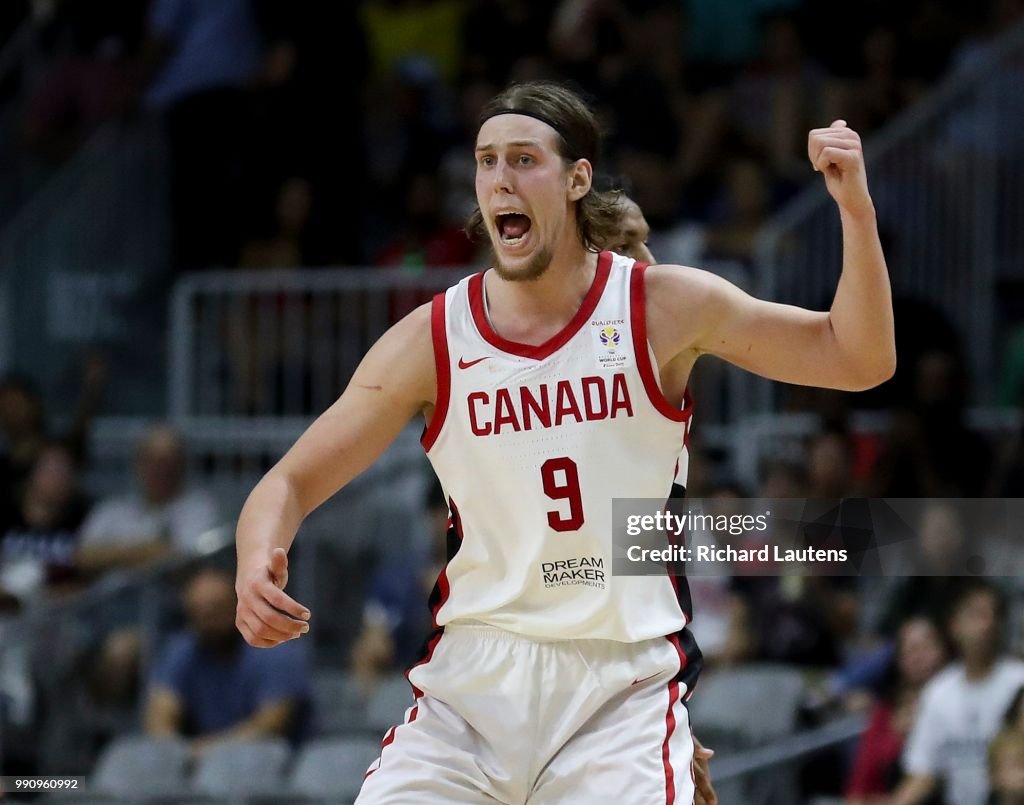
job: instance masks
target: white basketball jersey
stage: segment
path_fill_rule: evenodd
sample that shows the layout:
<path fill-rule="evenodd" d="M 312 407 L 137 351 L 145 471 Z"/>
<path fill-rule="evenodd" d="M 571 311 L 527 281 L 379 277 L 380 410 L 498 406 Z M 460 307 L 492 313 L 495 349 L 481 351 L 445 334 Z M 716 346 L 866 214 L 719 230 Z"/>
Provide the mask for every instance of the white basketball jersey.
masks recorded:
<path fill-rule="evenodd" d="M 632 642 L 679 633 L 687 623 L 690 606 L 684 578 L 612 576 L 612 502 L 614 498 L 668 499 L 675 483 L 685 486 L 687 432 L 691 413 L 688 405 L 681 409 L 664 398 L 646 331 L 643 272 L 631 259 L 605 252 L 599 255 L 595 279 L 577 314 L 563 330 L 540 347 L 506 341 L 489 326 L 485 309 L 482 273 L 468 278 L 433 300 L 432 328 L 438 380 L 436 411 L 423 435 L 423 444 L 448 498 L 452 520 L 448 560 L 432 599 L 436 627 L 455 622 L 480 622 L 531 637 L 601 639 Z"/>

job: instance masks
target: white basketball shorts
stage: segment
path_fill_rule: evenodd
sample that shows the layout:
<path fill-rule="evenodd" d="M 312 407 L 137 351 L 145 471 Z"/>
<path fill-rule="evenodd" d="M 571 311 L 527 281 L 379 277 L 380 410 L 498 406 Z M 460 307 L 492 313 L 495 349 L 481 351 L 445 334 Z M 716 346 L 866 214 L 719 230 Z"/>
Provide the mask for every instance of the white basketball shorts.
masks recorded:
<path fill-rule="evenodd" d="M 408 677 L 420 694 L 402 723 L 386 732 L 380 757 L 369 768 L 356 805 L 450 805 L 454 803 L 506 803 L 510 805 L 562 805 L 607 803 L 617 805 L 693 805 L 693 746 L 685 703 L 685 685 L 675 680 L 682 664 L 676 647 L 665 637 L 633 644 L 599 640 L 539 641 L 482 625 L 448 625 L 426 661 L 414 667 Z"/>

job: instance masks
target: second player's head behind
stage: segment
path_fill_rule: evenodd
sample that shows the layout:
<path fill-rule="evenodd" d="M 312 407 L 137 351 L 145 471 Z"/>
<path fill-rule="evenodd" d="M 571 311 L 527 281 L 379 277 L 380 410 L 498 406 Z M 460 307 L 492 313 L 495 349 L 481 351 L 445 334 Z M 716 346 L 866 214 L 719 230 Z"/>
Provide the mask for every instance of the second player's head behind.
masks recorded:
<path fill-rule="evenodd" d="M 629 214 L 647 226 L 634 203 L 623 204 L 620 192 L 599 190 L 593 186 L 594 169 L 600 153 L 601 135 L 597 117 L 580 96 L 558 83 L 540 81 L 512 85 L 489 102 L 481 112 L 475 152 L 477 207 L 467 225 L 472 234 L 489 236 L 498 275 L 507 280 L 533 280 L 543 275 L 557 256 L 600 250 L 621 244 L 624 216 Z"/>
<path fill-rule="evenodd" d="M 618 193 L 615 201 L 616 217 L 614 226 L 610 226 L 603 242 L 598 244 L 603 248 L 630 257 L 639 262 L 650 265 L 657 262 L 646 244 L 651 229 L 638 203 L 623 193 Z"/>

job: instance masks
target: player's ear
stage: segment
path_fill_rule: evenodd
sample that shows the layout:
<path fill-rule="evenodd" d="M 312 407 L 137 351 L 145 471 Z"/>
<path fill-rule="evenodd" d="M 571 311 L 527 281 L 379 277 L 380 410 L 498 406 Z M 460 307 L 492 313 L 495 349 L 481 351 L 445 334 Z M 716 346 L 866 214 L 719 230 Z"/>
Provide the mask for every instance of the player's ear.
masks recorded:
<path fill-rule="evenodd" d="M 593 175 L 593 169 L 591 163 L 585 159 L 579 159 L 573 164 L 569 170 L 567 179 L 568 185 L 568 196 L 570 201 L 577 201 L 587 194 L 591 190 Z"/>

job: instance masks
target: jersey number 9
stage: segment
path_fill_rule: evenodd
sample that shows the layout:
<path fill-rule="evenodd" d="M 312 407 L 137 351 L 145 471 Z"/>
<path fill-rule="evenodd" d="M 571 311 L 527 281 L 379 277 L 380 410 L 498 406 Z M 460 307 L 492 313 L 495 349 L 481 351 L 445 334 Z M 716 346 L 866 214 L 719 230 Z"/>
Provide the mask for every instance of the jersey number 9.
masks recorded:
<path fill-rule="evenodd" d="M 576 531 L 582 527 L 584 519 L 578 469 L 576 463 L 568 457 L 547 459 L 541 467 L 544 493 L 553 500 L 565 500 L 569 502 L 568 516 L 563 516 L 562 511 L 547 511 L 547 520 L 551 529 L 560 532 Z"/>

